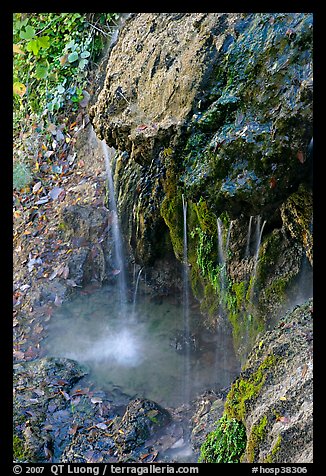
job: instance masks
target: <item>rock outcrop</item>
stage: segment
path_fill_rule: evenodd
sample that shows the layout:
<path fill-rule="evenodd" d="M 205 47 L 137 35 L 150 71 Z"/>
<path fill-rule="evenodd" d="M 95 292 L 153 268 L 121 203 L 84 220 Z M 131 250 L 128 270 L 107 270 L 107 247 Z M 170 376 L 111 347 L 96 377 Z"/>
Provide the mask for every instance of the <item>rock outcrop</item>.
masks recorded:
<path fill-rule="evenodd" d="M 305 13 L 164 13 L 132 14 L 122 29 L 108 59 L 106 80 L 97 101 L 89 112 L 96 133 L 119 151 L 115 166 L 115 182 L 122 227 L 132 259 L 140 265 L 152 268 L 160 260 L 161 268 L 171 270 L 175 259 L 183 261 L 183 227 L 182 194 L 188 203 L 188 257 L 193 294 L 200 302 L 206 325 L 212 327 L 229 325 L 233 333 L 236 350 L 240 358 L 244 359 L 258 335 L 271 325 L 290 304 L 311 296 L 312 249 L 312 15 Z M 226 249 L 227 284 L 222 287 L 221 264 L 218 254 L 218 217 L 222 227 L 221 235 Z M 222 313 L 219 301 L 224 301 Z M 301 277 L 304 272 L 304 290 Z M 261 248 L 258 239 L 261 234 Z"/>
<path fill-rule="evenodd" d="M 264 334 L 261 340 L 254 346 L 239 376 L 233 383 L 225 401 L 223 417 L 223 423 L 236 420 L 246 428 L 245 449 L 240 458 L 240 462 L 259 463 L 313 463 L 313 360 L 312 337 L 313 318 L 312 299 L 285 315 L 279 322 L 276 328 Z M 202 441 L 203 434 L 212 429 L 209 425 L 205 428 L 205 422 L 208 414 L 199 420 L 193 431 L 193 442 L 195 450 Z M 221 447 L 213 434 L 206 457 L 215 452 L 214 447 L 219 447 L 219 453 L 226 449 Z M 216 399 L 211 406 L 210 412 L 214 407 L 221 408 L 221 399 Z M 238 435 L 229 435 L 230 439 L 236 439 Z M 196 430 L 201 427 L 201 434 Z"/>

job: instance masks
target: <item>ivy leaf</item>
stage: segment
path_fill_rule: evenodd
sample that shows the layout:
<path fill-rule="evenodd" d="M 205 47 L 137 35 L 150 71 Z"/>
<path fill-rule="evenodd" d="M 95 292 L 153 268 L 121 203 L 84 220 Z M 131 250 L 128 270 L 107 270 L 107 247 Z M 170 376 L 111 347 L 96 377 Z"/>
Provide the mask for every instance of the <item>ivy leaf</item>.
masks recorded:
<path fill-rule="evenodd" d="M 37 37 L 36 39 L 33 39 L 27 43 L 26 47 L 27 51 L 34 52 L 32 53 L 36 56 L 38 53 L 40 48 Z"/>
<path fill-rule="evenodd" d="M 48 74 L 48 66 L 44 64 L 41 64 L 37 65 L 35 73 L 37 79 L 44 79 Z"/>
<path fill-rule="evenodd" d="M 20 35 L 19 35 L 21 39 L 25 39 L 28 40 L 34 37 L 35 36 L 35 32 L 34 28 L 29 25 L 27 25 L 25 30 L 21 30 Z"/>
<path fill-rule="evenodd" d="M 83 59 L 79 61 L 79 66 L 78 64 L 79 69 L 83 70 L 86 65 L 87 65 L 88 61 L 87 59 Z"/>
<path fill-rule="evenodd" d="M 77 52 L 73 52 L 69 54 L 68 56 L 68 60 L 71 64 L 72 63 L 78 59 L 78 54 Z"/>
<path fill-rule="evenodd" d="M 42 48 L 47 49 L 50 45 L 50 37 L 48 36 L 40 36 L 42 37 L 38 37 L 38 43 L 41 49 Z"/>
<path fill-rule="evenodd" d="M 13 85 L 13 92 L 21 97 L 26 93 L 26 87 L 23 83 L 17 82 L 16 81 Z"/>
<path fill-rule="evenodd" d="M 82 59 L 87 58 L 90 56 L 90 52 L 86 50 L 82 52 L 81 53 L 80 55 Z"/>

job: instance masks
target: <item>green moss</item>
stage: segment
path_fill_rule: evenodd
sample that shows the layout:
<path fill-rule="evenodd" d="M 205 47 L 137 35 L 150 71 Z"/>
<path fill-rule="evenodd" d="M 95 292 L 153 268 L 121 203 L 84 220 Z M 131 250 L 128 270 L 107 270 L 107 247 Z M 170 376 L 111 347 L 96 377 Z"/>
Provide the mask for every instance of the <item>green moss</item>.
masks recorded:
<path fill-rule="evenodd" d="M 271 463 L 275 462 L 275 458 L 280 449 L 281 444 L 282 440 L 282 436 L 280 435 L 279 435 L 271 451 L 266 457 L 263 462 L 264 463 Z"/>
<path fill-rule="evenodd" d="M 199 462 L 212 463 L 238 463 L 246 447 L 246 431 L 244 425 L 233 418 L 229 418 L 224 414 L 217 424 L 216 429 L 207 435 L 205 441 L 201 447 Z"/>
<path fill-rule="evenodd" d="M 234 418 L 245 423 L 246 407 L 247 402 L 257 397 L 266 379 L 269 372 L 280 358 L 270 354 L 260 365 L 257 370 L 248 377 L 239 377 L 232 385 L 227 397 L 225 407 L 225 412 L 229 418 Z"/>
<path fill-rule="evenodd" d="M 13 435 L 13 457 L 16 463 L 17 462 L 22 462 L 26 461 L 27 458 L 28 460 L 28 452 L 26 449 L 24 440 L 17 435 Z"/>
<path fill-rule="evenodd" d="M 183 252 L 183 231 L 182 208 L 182 196 L 179 194 L 171 198 L 165 197 L 162 203 L 160 213 L 169 229 L 170 235 L 171 240 L 174 252 L 177 258 L 182 262 Z"/>
<path fill-rule="evenodd" d="M 265 414 L 261 419 L 257 425 L 253 425 L 248 440 L 246 450 L 247 461 L 250 463 L 254 462 L 256 450 L 258 446 L 266 435 L 267 417 Z"/>
<path fill-rule="evenodd" d="M 284 227 L 288 229 L 293 239 L 300 242 L 303 246 L 306 252 L 306 254 L 311 264 L 313 263 L 313 239 L 311 227 L 313 211 L 313 206 L 312 193 L 305 185 L 301 184 L 297 192 L 291 195 L 281 208 L 281 213 Z"/>
<path fill-rule="evenodd" d="M 289 279 L 285 278 L 281 278 L 274 280 L 271 284 L 264 289 L 264 293 L 265 297 L 269 300 L 273 298 L 275 301 L 279 302 L 283 299 L 285 295 L 285 291 L 289 283 Z"/>

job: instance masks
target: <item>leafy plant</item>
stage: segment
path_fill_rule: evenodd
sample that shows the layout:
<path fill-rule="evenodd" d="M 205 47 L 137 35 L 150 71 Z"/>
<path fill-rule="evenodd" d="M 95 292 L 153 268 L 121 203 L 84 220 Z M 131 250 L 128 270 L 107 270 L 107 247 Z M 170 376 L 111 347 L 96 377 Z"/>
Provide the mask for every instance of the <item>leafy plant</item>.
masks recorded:
<path fill-rule="evenodd" d="M 32 176 L 31 171 L 28 165 L 20 161 L 18 161 L 14 164 L 13 171 L 13 188 L 17 190 L 20 190 L 27 186 L 31 181 L 32 180 Z"/>
<path fill-rule="evenodd" d="M 224 414 L 217 424 L 216 429 L 207 435 L 205 442 L 201 446 L 199 462 L 212 463 L 238 463 L 242 454 L 244 453 L 246 446 L 246 431 L 244 425 L 240 422 L 233 418 L 229 418 Z"/>
<path fill-rule="evenodd" d="M 41 114 L 45 111 L 54 112 L 69 104 L 73 109 L 83 98 L 83 90 L 88 86 L 87 71 L 89 66 L 96 60 L 104 45 L 107 37 L 112 33 L 110 23 L 118 18 L 116 14 L 86 13 L 14 13 L 13 18 L 13 46 L 14 60 L 13 64 L 14 94 L 14 116 L 16 128 L 27 115 L 34 113 Z"/>

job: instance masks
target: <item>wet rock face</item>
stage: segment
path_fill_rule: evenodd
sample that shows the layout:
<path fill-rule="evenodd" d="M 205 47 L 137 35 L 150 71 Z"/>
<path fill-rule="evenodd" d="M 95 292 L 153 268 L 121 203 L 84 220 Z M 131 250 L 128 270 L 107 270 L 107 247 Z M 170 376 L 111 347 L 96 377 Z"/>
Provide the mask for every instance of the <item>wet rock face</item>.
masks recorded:
<path fill-rule="evenodd" d="M 236 15 L 232 14 L 147 13 L 133 15 L 126 23 L 119 35 L 117 43 L 112 49 L 108 63 L 106 80 L 97 102 L 90 110 L 90 117 L 97 135 L 106 140 L 107 144 L 125 152 L 118 161 L 116 176 L 116 192 L 123 230 L 136 261 L 143 264 L 151 265 L 167 246 L 166 239 L 166 226 L 160 212 L 161 203 L 164 197 L 163 182 L 166 171 L 165 160 L 173 153 L 179 142 L 187 119 L 192 112 L 193 106 L 202 96 L 202 86 L 206 81 L 217 52 L 215 42 L 226 36 L 227 26 L 233 22 Z M 217 31 L 221 36 L 217 39 Z"/>

